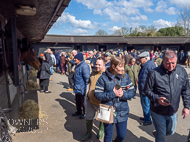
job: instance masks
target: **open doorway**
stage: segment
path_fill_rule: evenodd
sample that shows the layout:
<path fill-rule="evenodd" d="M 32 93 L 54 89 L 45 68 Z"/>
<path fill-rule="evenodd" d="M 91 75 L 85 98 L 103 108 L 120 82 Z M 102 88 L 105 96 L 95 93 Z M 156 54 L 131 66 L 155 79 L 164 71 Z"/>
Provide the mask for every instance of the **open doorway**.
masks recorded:
<path fill-rule="evenodd" d="M 126 50 L 131 52 L 132 49 L 133 51 L 134 47 L 135 46 L 129 46 L 126 48 L 128 49 Z"/>
<path fill-rule="evenodd" d="M 161 51 L 161 46 L 154 46 L 154 52 L 157 51 Z"/>
<path fill-rule="evenodd" d="M 74 49 L 81 52 L 82 50 L 82 46 L 78 45 L 74 47 Z"/>
<path fill-rule="evenodd" d="M 107 50 L 107 46 L 105 45 L 99 45 L 98 50 L 102 52 Z"/>

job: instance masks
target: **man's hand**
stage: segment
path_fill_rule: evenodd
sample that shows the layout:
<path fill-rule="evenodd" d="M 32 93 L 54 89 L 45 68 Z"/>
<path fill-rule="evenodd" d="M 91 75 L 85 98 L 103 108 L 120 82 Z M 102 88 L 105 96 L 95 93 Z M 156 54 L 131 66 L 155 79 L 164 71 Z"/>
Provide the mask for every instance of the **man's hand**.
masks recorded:
<path fill-rule="evenodd" d="M 182 110 L 183 119 L 185 119 L 189 114 L 189 109 L 185 108 Z"/>
<path fill-rule="evenodd" d="M 70 58 L 68 56 L 67 60 L 70 61 Z"/>
<path fill-rule="evenodd" d="M 117 97 L 121 98 L 123 96 L 123 92 L 122 88 L 121 88 L 117 90 L 114 86 L 114 89 L 113 90 Z"/>
<path fill-rule="evenodd" d="M 167 99 L 165 97 L 161 97 L 158 99 L 158 103 L 162 105 L 163 106 L 169 106 L 171 104 L 169 103 L 165 103 L 167 102 L 163 101 Z"/>

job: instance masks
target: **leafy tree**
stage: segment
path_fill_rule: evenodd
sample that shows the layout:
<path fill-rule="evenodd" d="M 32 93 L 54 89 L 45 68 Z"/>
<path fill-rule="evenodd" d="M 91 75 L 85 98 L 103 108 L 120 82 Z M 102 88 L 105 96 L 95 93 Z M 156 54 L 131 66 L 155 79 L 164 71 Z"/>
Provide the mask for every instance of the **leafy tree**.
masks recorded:
<path fill-rule="evenodd" d="M 176 26 L 174 27 L 170 27 L 159 29 L 159 30 L 156 35 L 159 36 L 183 36 L 183 27 Z"/>
<path fill-rule="evenodd" d="M 98 30 L 95 34 L 95 35 L 100 36 L 105 36 L 109 34 L 105 31 L 103 30 L 102 30 Z"/>

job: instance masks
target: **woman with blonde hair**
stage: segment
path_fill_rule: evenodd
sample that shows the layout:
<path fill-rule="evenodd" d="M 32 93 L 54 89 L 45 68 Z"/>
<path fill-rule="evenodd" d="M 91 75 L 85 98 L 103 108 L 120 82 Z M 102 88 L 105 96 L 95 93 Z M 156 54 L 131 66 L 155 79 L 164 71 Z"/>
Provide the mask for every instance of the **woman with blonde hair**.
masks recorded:
<path fill-rule="evenodd" d="M 104 138 L 104 142 L 110 142 L 112 141 L 113 129 L 115 123 L 117 131 L 117 136 L 115 140 L 117 142 L 121 142 L 125 140 L 127 129 L 127 122 L 128 118 L 129 108 L 127 100 L 130 100 L 135 94 L 135 90 L 130 78 L 127 74 L 124 73 L 124 64 L 125 64 L 124 60 L 118 57 L 115 58 L 113 58 L 111 62 L 110 67 L 106 69 L 106 71 L 102 73 L 96 84 L 95 91 L 95 97 L 99 100 L 101 100 L 101 104 L 109 105 L 114 107 L 114 115 L 113 113 L 114 120 L 113 124 L 110 124 L 104 123 L 104 130 L 105 134 Z"/>

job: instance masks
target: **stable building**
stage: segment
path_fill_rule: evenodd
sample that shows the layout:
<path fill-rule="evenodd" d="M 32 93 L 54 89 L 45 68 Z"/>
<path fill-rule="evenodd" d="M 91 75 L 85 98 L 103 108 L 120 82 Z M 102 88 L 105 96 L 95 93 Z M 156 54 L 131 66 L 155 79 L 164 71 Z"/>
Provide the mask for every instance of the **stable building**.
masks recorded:
<path fill-rule="evenodd" d="M 63 51 L 72 51 L 73 49 L 83 51 L 89 51 L 95 49 L 98 51 L 117 50 L 119 49 L 125 51 L 129 51 L 133 49 L 135 49 L 139 51 L 158 50 L 164 51 L 167 48 L 178 51 L 183 50 L 186 52 L 190 49 L 190 38 L 188 37 L 133 37 L 113 36 L 79 36 L 53 35 L 46 35 L 44 39 L 39 43 L 32 44 L 32 45 L 39 55 L 44 52 L 47 48 L 52 48 L 50 49 L 55 50 L 59 49 Z"/>

